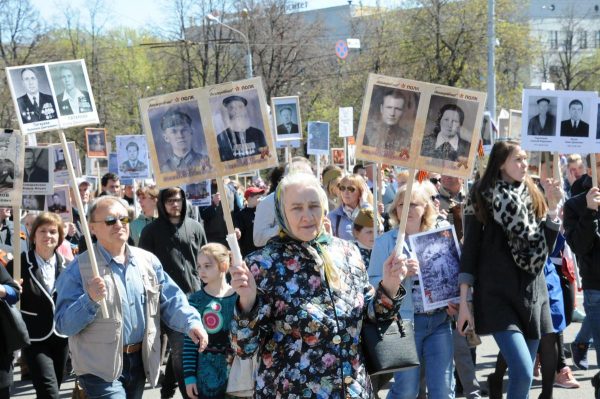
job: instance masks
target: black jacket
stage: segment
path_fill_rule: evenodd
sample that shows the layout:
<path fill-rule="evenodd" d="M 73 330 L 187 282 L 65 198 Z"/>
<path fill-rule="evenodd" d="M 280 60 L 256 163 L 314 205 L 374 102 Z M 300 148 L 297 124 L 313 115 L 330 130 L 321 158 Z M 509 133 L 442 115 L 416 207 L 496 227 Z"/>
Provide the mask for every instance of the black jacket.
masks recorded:
<path fill-rule="evenodd" d="M 187 216 L 187 202 L 182 190 L 182 219 L 177 225 L 171 223 L 165 209 L 165 190 L 160 191 L 157 204 L 158 218 L 143 229 L 139 241 L 139 247 L 149 251 L 158 257 L 165 271 L 186 294 L 190 294 L 200 289 L 200 282 L 196 268 L 197 255 L 200 247 L 206 244 L 206 235 L 201 224 Z"/>
<path fill-rule="evenodd" d="M 580 274 L 582 278 L 582 289 L 589 289 L 600 290 L 600 239 L 599 224 L 600 214 L 596 211 L 587 208 L 586 195 L 586 190 L 568 200 L 565 204 L 564 209 L 563 223 L 565 231 L 565 236 L 568 244 L 577 257 Z"/>
<path fill-rule="evenodd" d="M 253 234 L 254 220 L 256 211 L 256 207 L 252 208 L 245 207 L 234 215 L 234 226 L 240 229 L 241 235 L 239 242 L 240 250 L 243 257 L 245 257 L 252 252 L 258 249 L 254 244 L 253 239 Z"/>
<path fill-rule="evenodd" d="M 21 312 L 29 334 L 31 341 L 42 341 L 50 337 L 54 334 L 62 338 L 55 330 L 54 316 L 55 312 L 56 291 L 49 293 L 44 287 L 43 278 L 42 273 L 38 266 L 34 250 L 29 251 L 21 254 L 21 259 L 22 277 L 23 281 L 21 297 Z M 57 262 L 57 266 L 55 272 L 55 277 L 57 280 L 61 272 L 65 270 L 65 261 L 63 257 L 56 252 Z M 8 272 L 12 275 L 13 271 L 13 259 L 7 265 Z"/>

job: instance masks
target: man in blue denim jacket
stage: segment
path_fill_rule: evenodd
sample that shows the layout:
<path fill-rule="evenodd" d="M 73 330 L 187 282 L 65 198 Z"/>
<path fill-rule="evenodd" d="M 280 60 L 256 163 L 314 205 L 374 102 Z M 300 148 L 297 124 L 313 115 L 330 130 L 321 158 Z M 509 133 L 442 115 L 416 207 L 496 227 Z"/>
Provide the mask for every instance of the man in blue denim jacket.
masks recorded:
<path fill-rule="evenodd" d="M 118 198 L 110 196 L 99 197 L 90 207 L 88 217 L 91 232 L 99 239 L 94 247 L 100 276 L 93 278 L 88 252 L 78 256 L 61 275 L 57 283 L 58 300 L 55 319 L 57 330 L 62 334 L 68 335 L 73 367 L 83 388 L 90 398 L 141 398 L 146 378 L 153 386 L 157 383 L 160 364 L 160 320 L 174 330 L 189 334 L 203 351 L 208 339 L 199 315 L 188 303 L 184 294 L 164 271 L 158 259 L 149 252 L 127 245 L 129 234 L 128 205 Z M 99 307 L 102 300 L 107 304 L 108 318 L 103 317 Z"/>

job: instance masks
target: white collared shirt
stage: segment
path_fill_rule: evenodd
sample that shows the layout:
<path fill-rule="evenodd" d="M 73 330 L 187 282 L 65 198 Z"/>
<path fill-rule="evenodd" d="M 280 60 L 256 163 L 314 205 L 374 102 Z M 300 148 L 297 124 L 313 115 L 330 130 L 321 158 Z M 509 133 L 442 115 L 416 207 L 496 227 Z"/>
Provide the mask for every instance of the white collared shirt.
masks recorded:
<path fill-rule="evenodd" d="M 437 149 L 445 143 L 448 142 L 456 152 L 458 149 L 459 138 L 458 134 L 452 138 L 448 140 L 443 138 L 442 135 L 438 135 L 436 142 L 435 148 Z"/>
<path fill-rule="evenodd" d="M 39 97 L 39 92 L 33 95 L 27 93 L 27 95 L 29 99 L 32 104 L 37 104 L 37 106 L 40 106 Z M 35 98 L 35 102 L 34 100 Z"/>
<path fill-rule="evenodd" d="M 57 261 L 56 254 L 53 254 L 51 258 L 47 261 L 40 256 L 34 252 L 38 266 L 42 274 L 45 287 L 49 293 L 53 293 L 54 289 L 55 289 Z"/>
<path fill-rule="evenodd" d="M 73 113 L 79 113 L 80 109 L 79 98 L 84 97 L 83 93 L 79 90 L 80 89 L 75 88 L 75 96 L 71 96 L 65 91 L 63 95 L 63 101 L 67 100 L 69 102 L 71 109 Z"/>

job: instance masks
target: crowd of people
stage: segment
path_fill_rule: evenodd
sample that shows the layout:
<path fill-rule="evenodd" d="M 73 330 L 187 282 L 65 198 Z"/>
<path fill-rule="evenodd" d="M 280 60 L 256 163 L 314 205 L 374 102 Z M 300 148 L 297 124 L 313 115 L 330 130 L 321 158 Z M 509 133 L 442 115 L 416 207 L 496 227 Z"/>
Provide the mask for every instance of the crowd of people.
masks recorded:
<path fill-rule="evenodd" d="M 160 190 L 148 181 L 138 187 L 121 187 L 118 175 L 104 174 L 97 197 L 86 179 L 77 182 L 84 209 L 73 209 L 73 223 L 65 223 L 54 213 L 41 211 L 12 216 L 9 209 L 0 209 L 0 243 L 4 249 L 21 239 L 21 281 L 13 281 L 14 259 L 0 265 L 0 300 L 12 305 L 18 302 L 32 344 L 19 353 L 6 352 L 0 344 L 0 399 L 10 397 L 14 364 L 18 360 L 23 378 L 30 378 L 38 398 L 60 398 L 60 386 L 66 374 L 75 373 L 78 384 L 89 398 L 141 398 L 146 382 L 161 386 L 161 398 L 172 398 L 178 388 L 183 398 L 223 398 L 233 394 L 228 376 L 236 360 L 256 359 L 256 373 L 243 377 L 252 380 L 256 398 L 372 398 L 386 385 L 389 398 L 453 398 L 460 392 L 467 398 L 502 398 L 504 375 L 508 369 L 507 395 L 511 399 L 528 399 L 534 375 L 542 374 L 542 399 L 557 397 L 553 387 L 580 388 L 566 359 L 562 331 L 573 321 L 582 322 L 579 334 L 570 345 L 573 367 L 590 368 L 587 353 L 592 342 L 600 342 L 600 232 L 598 228 L 600 192 L 586 172 L 586 160 L 576 154 L 563 159 L 562 180 L 528 174 L 527 155 L 515 141 L 496 142 L 486 168 L 469 183 L 455 177 L 431 173 L 407 191 L 408 171 L 359 165 L 349 172 L 331 164 L 317 174 L 308 158 L 296 157 L 270 171 L 267 183 L 258 178 L 244 188 L 235 178 L 225 179 L 222 193 L 213 180 L 211 204 L 203 207 L 193 206 L 180 186 Z M 429 312 L 421 296 L 419 265 L 409 244 L 409 236 L 452 225 L 462 248 L 457 283 L 461 300 Z M 412 324 L 420 367 L 374 376 L 367 374 L 360 333 L 363 322 L 399 319 Z M 500 350 L 485 389 L 476 378 L 476 334 L 492 335 Z M 231 213 L 243 261 L 234 263 L 227 239 L 226 211 Z M 89 249 L 81 228 L 85 217 L 94 239 Z M 600 373 L 593 377 L 596 398 L 600 398 Z M 401 215 L 408 206 L 405 231 L 399 231 Z M 14 224 L 21 222 L 25 236 L 15 236 Z M 583 313 L 576 300 L 577 290 L 583 290 Z M 96 261 L 99 275 L 94 277 L 91 258 Z"/>

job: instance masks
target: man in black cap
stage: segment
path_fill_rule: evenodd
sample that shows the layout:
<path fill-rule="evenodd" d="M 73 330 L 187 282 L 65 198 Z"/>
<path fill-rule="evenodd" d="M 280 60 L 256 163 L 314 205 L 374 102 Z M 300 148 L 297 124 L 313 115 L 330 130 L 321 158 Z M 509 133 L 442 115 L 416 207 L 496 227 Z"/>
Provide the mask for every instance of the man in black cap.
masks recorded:
<path fill-rule="evenodd" d="M 260 154 L 262 149 L 267 147 L 264 133 L 260 130 L 254 127 L 250 126 L 250 121 L 247 110 L 247 100 L 240 96 L 235 95 L 224 98 L 223 105 L 227 110 L 229 118 L 229 127 L 218 135 L 217 138 L 221 161 L 226 161 Z"/>
<path fill-rule="evenodd" d="M 195 169 L 199 169 L 203 171 L 211 167 L 208 157 L 195 152 L 193 148 L 193 130 L 191 117 L 183 111 L 176 109 L 170 109 L 163 115 L 160 125 L 163 132 L 162 136 L 165 142 L 169 144 L 172 154 L 170 158 L 160 166 L 161 173 Z"/>
<path fill-rule="evenodd" d="M 551 114 L 549 109 L 550 101 L 548 98 L 541 98 L 537 100 L 538 114 L 530 119 L 528 125 L 528 135 L 536 135 L 551 136 L 555 135 L 556 120 L 555 116 Z"/>

